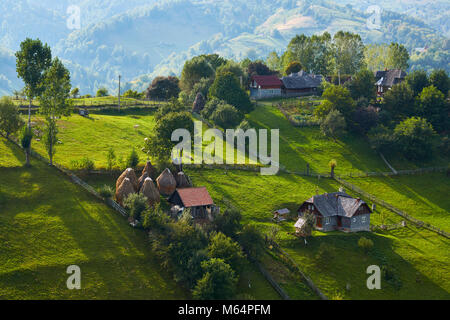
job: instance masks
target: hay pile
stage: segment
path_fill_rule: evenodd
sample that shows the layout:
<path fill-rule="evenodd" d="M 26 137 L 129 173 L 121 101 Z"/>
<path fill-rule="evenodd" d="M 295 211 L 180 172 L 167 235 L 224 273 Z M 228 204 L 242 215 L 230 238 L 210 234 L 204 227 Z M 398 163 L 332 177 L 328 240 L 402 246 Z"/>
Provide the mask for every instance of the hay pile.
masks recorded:
<path fill-rule="evenodd" d="M 186 175 L 181 171 L 182 172 L 178 172 L 178 175 L 177 173 L 176 178 L 177 188 L 187 188 L 192 187 Z"/>
<path fill-rule="evenodd" d="M 135 192 L 139 191 L 138 190 L 138 180 L 134 171 L 132 168 L 128 168 L 120 175 L 116 182 L 116 191 L 122 183 L 125 178 L 128 178 L 130 181 Z"/>
<path fill-rule="evenodd" d="M 151 178 L 147 177 L 144 181 L 143 185 L 140 192 L 145 196 L 147 197 L 149 205 L 152 206 L 160 202 L 160 195 L 158 191 Z"/>
<path fill-rule="evenodd" d="M 150 161 L 147 161 L 147 162 L 142 172 L 142 175 L 144 175 L 144 173 L 147 173 L 149 178 L 155 179 L 157 174 L 156 170 L 153 165 L 152 165 Z"/>
<path fill-rule="evenodd" d="M 143 174 L 141 176 L 138 180 L 138 190 L 141 190 L 143 185 L 146 178 L 149 178 L 149 176 L 147 172 L 143 172 Z"/>
<path fill-rule="evenodd" d="M 131 194 L 136 192 L 135 191 L 133 185 L 130 179 L 126 177 L 122 180 L 122 182 L 118 188 L 116 188 L 116 192 L 115 197 L 117 202 L 121 205 L 123 205 L 123 201 Z"/>
<path fill-rule="evenodd" d="M 158 188 L 160 193 L 165 196 L 169 196 L 175 191 L 176 187 L 177 186 L 176 181 L 171 172 L 167 167 L 156 180 Z"/>
<path fill-rule="evenodd" d="M 202 111 L 204 107 L 206 102 L 205 99 L 201 93 L 197 93 L 195 100 L 193 104 L 193 109 L 191 110 L 195 113 L 199 113 L 198 114 Z"/>

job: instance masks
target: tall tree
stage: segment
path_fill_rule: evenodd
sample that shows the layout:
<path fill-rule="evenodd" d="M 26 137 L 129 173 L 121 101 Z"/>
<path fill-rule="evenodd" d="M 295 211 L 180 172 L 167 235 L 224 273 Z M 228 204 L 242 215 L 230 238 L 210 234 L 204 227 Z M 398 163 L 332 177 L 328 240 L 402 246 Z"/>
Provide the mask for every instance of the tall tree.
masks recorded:
<path fill-rule="evenodd" d="M 418 98 L 419 108 L 419 114 L 430 122 L 435 130 L 438 132 L 442 132 L 450 130 L 450 122 L 449 118 L 450 108 L 450 104 L 445 98 L 444 94 L 433 85 L 423 89 Z"/>
<path fill-rule="evenodd" d="M 427 74 L 424 70 L 417 70 L 410 72 L 405 78 L 405 80 L 413 91 L 414 92 L 414 96 L 418 96 L 422 91 L 423 89 L 429 85 L 428 75 Z"/>
<path fill-rule="evenodd" d="M 406 82 L 401 83 L 393 86 L 391 90 L 387 91 L 384 96 L 384 108 L 390 115 L 393 121 L 397 122 L 416 114 L 415 105 L 414 94 L 412 90 Z"/>
<path fill-rule="evenodd" d="M 396 69 L 407 70 L 409 66 L 408 62 L 409 60 L 409 55 L 408 50 L 402 45 L 394 42 L 389 45 L 389 49 L 388 64 L 390 69 Z"/>
<path fill-rule="evenodd" d="M 214 82 L 210 88 L 209 93 L 210 97 L 215 97 L 221 100 L 225 101 L 229 104 L 235 107 L 239 110 L 244 113 L 249 113 L 252 109 L 252 105 L 250 100 L 247 94 L 241 87 L 237 78 L 230 72 L 218 74 Z"/>
<path fill-rule="evenodd" d="M 368 101 L 376 99 L 376 93 L 375 78 L 373 73 L 367 69 L 363 69 L 356 73 L 348 85 L 351 95 L 354 100 L 361 98 L 366 98 Z"/>
<path fill-rule="evenodd" d="M 39 39 L 35 40 L 28 38 L 20 44 L 20 50 L 16 52 L 16 69 L 18 76 L 22 79 L 25 84 L 24 90 L 29 101 L 28 120 L 28 127 L 31 128 L 31 110 L 32 100 L 41 93 L 42 88 L 41 83 L 45 70 L 50 67 L 52 57 L 50 48 L 47 44 L 43 45 Z M 31 143 L 32 135 L 26 135 L 31 140 L 27 143 L 26 154 L 27 166 L 30 165 L 29 161 L 31 150 Z"/>
<path fill-rule="evenodd" d="M 55 152 L 54 147 L 57 141 L 57 133 L 58 133 L 56 121 L 57 117 L 63 116 L 70 116 L 70 109 L 71 105 L 70 96 L 71 87 L 70 78 L 70 74 L 68 70 L 58 58 L 55 58 L 52 63 L 51 67 L 45 71 L 42 84 L 43 89 L 41 95 L 39 96 L 40 108 L 40 113 L 44 115 L 47 123 L 45 130 L 46 137 L 45 142 L 51 165 L 53 164 L 53 156 Z"/>
<path fill-rule="evenodd" d="M 429 79 L 431 85 L 433 85 L 439 90 L 440 90 L 447 98 L 450 87 L 450 79 L 447 73 L 444 69 L 434 69 L 431 73 Z"/>
<path fill-rule="evenodd" d="M 339 31 L 334 35 L 333 40 L 333 44 L 334 50 L 333 50 L 335 65 L 335 72 L 342 74 L 353 74 L 360 70 L 363 65 L 364 61 L 364 45 L 359 35 L 349 32 Z"/>
<path fill-rule="evenodd" d="M 13 102 L 11 98 L 7 97 L 2 97 L 0 100 L 0 129 L 6 136 L 8 138 L 10 134 L 17 132 L 23 124 L 23 120 L 21 118 L 19 113 L 18 108 Z"/>
<path fill-rule="evenodd" d="M 178 97 L 179 93 L 180 93 L 179 80 L 177 77 L 170 76 L 166 77 L 160 76 L 154 79 L 151 84 L 146 91 L 146 96 L 148 99 L 167 100 Z"/>
<path fill-rule="evenodd" d="M 180 86 L 184 91 L 190 92 L 195 84 L 202 78 L 213 78 L 215 75 L 215 69 L 211 65 L 210 61 L 204 57 L 199 56 L 185 62 L 181 75 L 180 82 Z"/>
<path fill-rule="evenodd" d="M 275 51 L 271 51 L 273 52 L 270 52 L 266 60 L 266 65 L 271 69 L 278 72 L 279 73 L 281 73 L 283 69 L 282 60 L 279 56 Z"/>

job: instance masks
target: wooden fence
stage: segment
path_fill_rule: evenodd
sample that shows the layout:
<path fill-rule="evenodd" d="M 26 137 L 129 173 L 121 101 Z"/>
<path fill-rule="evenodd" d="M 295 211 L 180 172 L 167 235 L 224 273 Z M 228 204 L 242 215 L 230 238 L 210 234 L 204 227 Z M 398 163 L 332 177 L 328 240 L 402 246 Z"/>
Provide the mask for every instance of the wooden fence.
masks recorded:
<path fill-rule="evenodd" d="M 416 226 L 425 228 L 438 234 L 450 239 L 450 233 L 447 232 L 435 226 L 417 219 L 403 211 L 384 201 L 354 185 L 342 179 L 335 177 L 336 182 L 337 181 L 349 189 L 363 196 L 373 202 L 380 205 L 401 216 L 407 220 L 415 224 Z"/>

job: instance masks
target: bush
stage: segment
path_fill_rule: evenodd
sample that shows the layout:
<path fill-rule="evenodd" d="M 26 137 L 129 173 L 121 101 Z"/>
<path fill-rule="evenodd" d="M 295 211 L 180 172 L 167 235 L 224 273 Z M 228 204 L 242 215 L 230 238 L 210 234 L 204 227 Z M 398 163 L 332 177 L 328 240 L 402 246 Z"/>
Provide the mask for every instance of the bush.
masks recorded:
<path fill-rule="evenodd" d="M 221 232 L 230 237 L 234 237 L 238 231 L 242 228 L 241 222 L 242 216 L 239 210 L 232 208 L 227 208 L 224 212 L 217 215 L 214 221 L 217 230 Z"/>
<path fill-rule="evenodd" d="M 216 124 L 223 128 L 234 128 L 242 121 L 244 117 L 242 113 L 240 113 L 237 109 L 230 105 L 226 104 L 221 104 L 217 108 L 212 114 L 210 119 Z"/>
<path fill-rule="evenodd" d="M 114 192 L 113 188 L 107 185 L 105 185 L 101 187 L 99 191 L 100 196 L 105 199 L 111 198 L 113 196 Z"/>
<path fill-rule="evenodd" d="M 258 259 L 263 251 L 264 243 L 264 239 L 262 235 L 256 227 L 257 226 L 248 224 L 244 226 L 242 231 L 239 236 L 239 241 L 247 253 L 253 258 Z"/>
<path fill-rule="evenodd" d="M 94 162 L 87 157 L 82 158 L 84 159 L 78 160 L 71 160 L 71 164 L 70 166 L 73 170 L 77 170 L 90 171 L 94 170 L 95 166 L 94 167 Z"/>
<path fill-rule="evenodd" d="M 128 168 L 136 168 L 139 162 L 139 157 L 135 149 L 133 149 L 127 158 L 126 163 Z"/>
<path fill-rule="evenodd" d="M 198 281 L 196 286 L 193 291 L 193 296 L 195 299 L 208 300 L 220 300 L 231 299 L 234 295 L 237 282 L 237 278 L 232 268 L 221 259 L 212 259 L 207 261 L 203 261 L 201 264 L 202 268 L 205 272 L 202 278 Z"/>
<path fill-rule="evenodd" d="M 241 246 L 230 238 L 226 236 L 220 232 L 219 233 L 213 232 L 210 237 L 208 248 L 208 256 L 211 258 L 218 258 L 223 259 L 225 263 L 229 264 L 235 271 L 239 271 L 241 268 L 245 259 Z"/>
<path fill-rule="evenodd" d="M 331 137 L 336 141 L 336 137 L 342 135 L 345 131 L 346 126 L 346 122 L 344 118 L 341 113 L 337 110 L 333 110 L 328 113 L 328 115 L 321 121 L 320 126 L 321 132 L 325 135 Z"/>
<path fill-rule="evenodd" d="M 136 220 L 140 220 L 141 215 L 147 208 L 148 210 L 148 199 L 143 194 L 131 193 L 124 201 L 124 207 L 128 209 L 129 209 L 130 216 Z"/>
<path fill-rule="evenodd" d="M 372 249 L 374 245 L 373 241 L 364 237 L 361 237 L 358 241 L 358 246 L 363 249 L 364 253 L 366 254 Z"/>
<path fill-rule="evenodd" d="M 161 232 L 165 232 L 168 228 L 168 223 L 171 221 L 168 215 L 163 212 L 161 208 L 160 204 L 156 204 L 155 206 L 151 207 L 141 214 L 143 218 L 143 227 L 146 229 L 156 230 Z"/>
<path fill-rule="evenodd" d="M 98 89 L 98 90 L 96 94 L 97 97 L 103 97 L 108 96 L 108 90 L 105 88 L 102 88 Z"/>

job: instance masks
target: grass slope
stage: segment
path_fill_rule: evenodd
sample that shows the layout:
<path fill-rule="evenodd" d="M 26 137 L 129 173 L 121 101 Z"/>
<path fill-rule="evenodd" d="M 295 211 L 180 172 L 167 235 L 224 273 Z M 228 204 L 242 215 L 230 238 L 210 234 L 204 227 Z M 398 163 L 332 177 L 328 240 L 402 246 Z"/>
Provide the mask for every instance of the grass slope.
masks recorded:
<path fill-rule="evenodd" d="M 450 279 L 449 275 L 450 241 L 431 232 L 410 226 L 384 233 L 367 233 L 347 234 L 340 232 L 323 233 L 315 231 L 307 246 L 289 233 L 294 232 L 295 219 L 280 224 L 280 244 L 312 279 L 325 294 L 332 298 L 361 299 L 450 299 Z M 210 170 L 196 171 L 188 171 L 195 184 L 206 186 L 214 199 L 219 202 L 230 201 L 242 210 L 244 217 L 244 223 L 254 223 L 264 231 L 274 225 L 271 220 L 273 210 L 286 207 L 295 212 L 301 203 L 317 192 L 332 192 L 337 190 L 339 186 L 334 180 L 308 178 L 282 174 L 277 176 L 261 176 L 256 173 L 236 171 Z M 366 268 L 373 263 L 379 265 L 384 260 L 392 266 L 404 285 L 398 290 L 382 279 L 382 290 L 368 290 L 366 286 Z M 372 224 L 381 224 L 381 215 L 386 216 L 385 223 L 399 223 L 401 217 L 379 207 L 371 219 Z M 334 256 L 327 265 L 316 259 L 321 242 L 330 248 Z M 361 236 L 368 237 L 375 243 L 373 252 L 367 255 L 356 245 Z M 348 282 L 351 290 L 345 290 Z"/>
<path fill-rule="evenodd" d="M 154 258 L 146 242 L 146 235 L 141 231 L 130 228 L 121 216 L 73 184 L 62 174 L 42 163 L 33 160 L 31 168 L 18 167 L 24 161 L 22 152 L 0 138 L 0 240 L 2 248 L 0 252 L 0 299 L 179 299 L 188 298 L 188 294 L 180 289 Z M 67 277 L 66 268 L 74 264 L 81 267 L 81 290 L 68 290 L 66 286 Z"/>
<path fill-rule="evenodd" d="M 431 174 L 413 175 L 382 177 L 374 177 L 347 179 L 345 180 L 354 184 L 418 219 L 429 223 L 441 228 L 450 233 L 450 200 L 448 196 L 450 193 L 450 187 L 449 178 L 443 173 L 433 173 Z"/>

